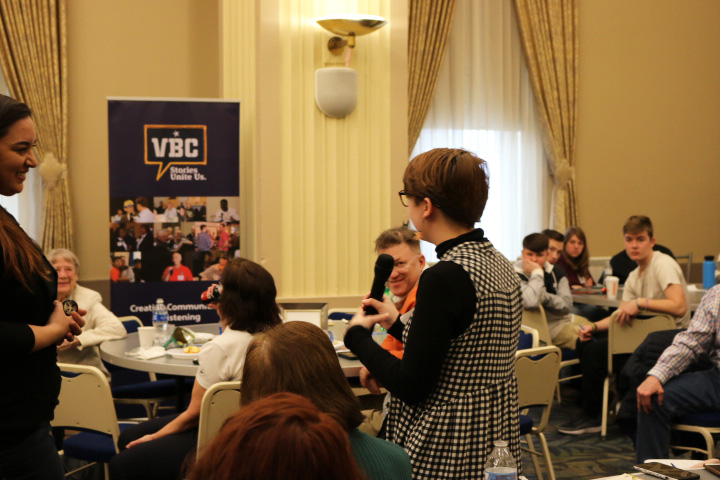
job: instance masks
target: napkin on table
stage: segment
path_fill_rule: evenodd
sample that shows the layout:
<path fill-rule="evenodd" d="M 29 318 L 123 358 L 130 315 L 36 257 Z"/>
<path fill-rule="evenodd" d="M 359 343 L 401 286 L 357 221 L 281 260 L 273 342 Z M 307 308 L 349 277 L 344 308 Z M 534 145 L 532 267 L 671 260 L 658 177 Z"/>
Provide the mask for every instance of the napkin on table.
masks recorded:
<path fill-rule="evenodd" d="M 163 356 L 166 354 L 165 348 L 161 346 L 154 346 L 149 348 L 144 349 L 140 349 L 135 355 L 139 358 L 144 360 L 148 360 Z"/>

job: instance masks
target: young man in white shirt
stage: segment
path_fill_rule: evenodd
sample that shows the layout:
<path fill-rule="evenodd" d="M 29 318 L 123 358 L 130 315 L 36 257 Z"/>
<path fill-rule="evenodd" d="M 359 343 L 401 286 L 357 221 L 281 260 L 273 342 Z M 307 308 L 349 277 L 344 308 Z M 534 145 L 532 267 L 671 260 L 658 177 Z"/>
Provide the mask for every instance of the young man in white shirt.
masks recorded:
<path fill-rule="evenodd" d="M 626 252 L 631 259 L 638 263 L 638 268 L 632 271 L 626 281 L 622 299 L 615 321 L 624 324 L 630 324 L 637 315 L 645 311 L 667 313 L 675 317 L 679 328 L 687 326 L 689 319 L 688 301 L 686 283 L 679 265 L 669 256 L 653 250 L 655 239 L 651 220 L 645 216 L 632 216 L 625 223 L 623 230 Z M 581 344 L 578 349 L 582 371 L 582 388 L 584 416 L 559 427 L 558 432 L 568 434 L 578 434 L 599 432 L 601 428 L 602 395 L 602 386 L 607 373 L 607 337 L 598 338 L 593 342 L 588 342 L 599 332 L 604 332 L 609 329 L 611 317 L 607 317 L 584 329 L 580 333 Z M 614 355 L 613 360 L 613 371 L 620 371 L 630 355 Z"/>

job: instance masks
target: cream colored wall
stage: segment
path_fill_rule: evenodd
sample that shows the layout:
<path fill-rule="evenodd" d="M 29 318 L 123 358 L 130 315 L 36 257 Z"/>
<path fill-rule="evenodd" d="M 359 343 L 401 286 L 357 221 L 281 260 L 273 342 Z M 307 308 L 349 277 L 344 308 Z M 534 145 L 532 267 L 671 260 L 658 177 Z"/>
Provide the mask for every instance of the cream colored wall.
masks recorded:
<path fill-rule="evenodd" d="M 380 231 L 402 221 L 404 214 L 394 194 L 400 187 L 401 174 L 407 161 L 407 77 L 406 70 L 407 4 L 401 1 L 375 0 L 336 2 L 292 0 L 241 2 L 223 1 L 223 95 L 243 99 L 241 145 L 245 190 L 246 210 L 251 226 L 247 234 L 250 257 L 262 262 L 275 277 L 282 298 L 331 297 L 337 299 L 352 299 L 353 304 L 369 287 L 374 259 L 371 243 Z M 313 20 L 325 14 L 350 11 L 384 16 L 390 23 L 372 35 L 358 37 L 350 66 L 358 71 L 359 97 L 357 109 L 344 119 L 332 119 L 321 114 L 314 103 L 314 73 L 317 68 L 340 64 L 341 60 L 326 53 L 325 46 L 331 35 L 320 28 Z"/>
<path fill-rule="evenodd" d="M 580 224 L 586 231 L 592 255 L 612 255 L 623 248 L 621 226 L 631 214 L 646 214 L 653 220 L 658 242 L 669 247 L 677 254 L 693 253 L 697 262 L 703 255 L 720 253 L 720 28 L 720 2 L 713 0 L 582 0 L 579 4 L 579 123 L 576 167 Z"/>
<path fill-rule="evenodd" d="M 217 2 L 210 0 L 72 0 L 67 4 L 69 84 L 69 176 L 75 225 L 76 252 L 82 264 L 82 279 L 99 280 L 109 278 L 109 228 L 107 118 L 106 96 L 188 97 L 215 98 L 220 97 L 219 44 L 219 12 Z"/>
<path fill-rule="evenodd" d="M 248 255 L 264 264 L 280 281 L 281 295 L 288 297 L 330 296 L 353 299 L 367 290 L 374 258 L 370 246 L 377 231 L 404 220 L 405 212 L 395 200 L 406 158 L 406 73 L 407 1 L 371 0 L 331 4 L 386 16 L 391 22 L 376 34 L 360 38 L 351 64 L 359 72 L 360 100 L 357 110 L 344 120 L 325 119 L 313 104 L 313 71 L 325 63 L 324 45 L 329 36 L 311 21 L 324 13 L 329 2 L 296 0 L 221 2 L 226 23 L 221 25 L 216 4 L 205 0 L 125 0 L 74 0 L 68 3 L 68 36 L 70 115 L 70 175 L 77 247 L 85 279 L 107 279 L 108 212 L 106 96 L 222 97 L 242 99 L 243 130 L 241 137 L 244 213 L 249 220 L 243 233 Z M 593 255 L 609 255 L 622 248 L 619 228 L 629 214 L 646 213 L 655 221 L 658 240 L 680 254 L 693 250 L 696 256 L 720 252 L 720 91 L 717 87 L 720 76 L 720 1 L 583 0 L 580 4 L 580 84 L 577 177 L 580 223 L 588 232 Z"/>

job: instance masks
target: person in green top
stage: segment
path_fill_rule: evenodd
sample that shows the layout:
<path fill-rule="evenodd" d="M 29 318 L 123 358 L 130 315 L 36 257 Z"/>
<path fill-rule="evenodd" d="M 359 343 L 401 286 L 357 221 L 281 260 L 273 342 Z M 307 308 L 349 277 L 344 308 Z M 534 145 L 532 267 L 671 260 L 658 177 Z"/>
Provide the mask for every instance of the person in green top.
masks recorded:
<path fill-rule="evenodd" d="M 364 419 L 360 406 L 343 373 L 333 346 L 327 335 L 318 327 L 306 322 L 295 321 L 282 324 L 256 335 L 248 346 L 242 378 L 241 404 L 245 405 L 278 392 L 296 393 L 309 399 L 323 412 L 334 416 L 349 435 L 352 453 L 361 468 L 370 480 L 403 480 L 412 478 L 409 456 L 400 446 L 361 432 L 357 429 Z"/>

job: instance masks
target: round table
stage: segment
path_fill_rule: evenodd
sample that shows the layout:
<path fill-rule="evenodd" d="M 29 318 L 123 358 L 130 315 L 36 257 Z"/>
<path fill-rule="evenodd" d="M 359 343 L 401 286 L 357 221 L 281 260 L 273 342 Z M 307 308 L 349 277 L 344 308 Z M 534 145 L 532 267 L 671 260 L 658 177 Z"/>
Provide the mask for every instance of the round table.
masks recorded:
<path fill-rule="evenodd" d="M 139 347 L 138 333 L 130 333 L 126 338 L 106 341 L 100 345 L 101 358 L 108 363 L 130 369 L 157 373 L 191 377 L 196 375 L 198 367 L 191 359 L 177 359 L 168 355 L 148 360 L 144 360 L 126 353 Z M 340 364 L 346 377 L 357 377 L 362 364 L 358 361 L 339 358 Z M 219 324 L 198 324 L 184 327 L 197 332 L 219 334 Z M 337 339 L 342 339 L 346 326 L 346 322 L 338 321 L 328 327 Z M 372 335 L 380 344 L 385 337 L 385 333 Z"/>

